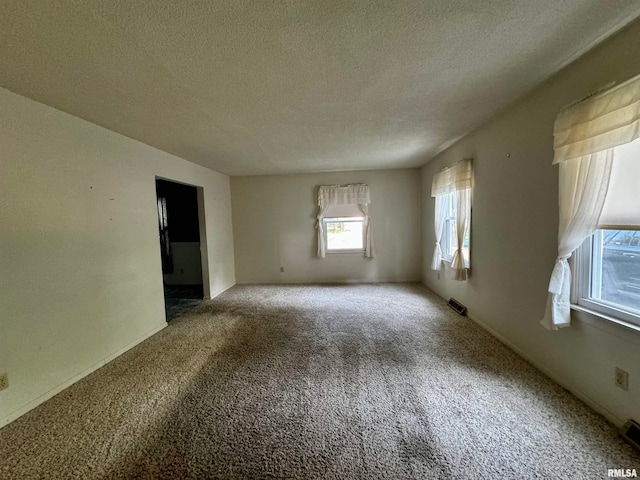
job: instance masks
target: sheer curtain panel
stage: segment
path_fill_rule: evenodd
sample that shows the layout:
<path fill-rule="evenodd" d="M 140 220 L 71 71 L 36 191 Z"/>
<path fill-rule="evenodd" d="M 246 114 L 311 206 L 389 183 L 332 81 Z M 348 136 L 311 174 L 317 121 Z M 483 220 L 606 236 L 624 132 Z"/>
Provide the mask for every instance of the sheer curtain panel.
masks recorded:
<path fill-rule="evenodd" d="M 604 206 L 613 204 L 607 199 L 615 196 L 614 189 L 611 185 L 612 171 L 625 167 L 616 163 L 616 148 L 629 143 L 640 137 L 640 76 L 634 78 L 603 93 L 566 108 L 559 113 L 554 126 L 554 164 L 559 164 L 559 213 L 558 254 L 550 279 L 545 315 L 541 323 L 545 328 L 553 330 L 570 325 L 570 306 L 571 270 L 567 260 L 586 238 L 593 234 L 602 223 L 604 210 L 606 218 L 612 217 L 611 209 Z M 636 162 L 640 162 L 640 158 L 634 157 Z"/>
<path fill-rule="evenodd" d="M 457 243 L 457 247 L 454 253 L 451 265 L 454 273 L 453 279 L 459 281 L 463 281 L 467 280 L 467 270 L 465 266 L 465 260 L 463 252 L 463 240 L 468 232 L 469 227 L 470 205 L 470 188 L 455 191 L 456 205 L 456 215 L 455 222 Z"/>
<path fill-rule="evenodd" d="M 436 238 L 435 242 L 434 255 L 433 253 L 431 268 L 437 271 L 441 270 L 442 266 L 442 252 L 441 243 L 447 211 L 447 204 L 445 195 L 439 195 L 435 197 L 435 204 L 434 227 Z"/>

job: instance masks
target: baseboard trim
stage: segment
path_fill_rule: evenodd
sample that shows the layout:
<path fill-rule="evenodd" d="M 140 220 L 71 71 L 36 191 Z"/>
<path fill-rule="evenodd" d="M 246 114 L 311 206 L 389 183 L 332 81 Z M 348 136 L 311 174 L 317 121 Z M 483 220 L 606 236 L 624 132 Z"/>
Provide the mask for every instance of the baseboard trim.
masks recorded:
<path fill-rule="evenodd" d="M 622 420 L 579 389 L 559 378 L 553 373 L 514 344 L 508 340 L 492 328 L 473 315 L 467 314 L 469 319 L 488 332 L 506 346 L 531 364 L 555 382 L 564 388 L 587 405 L 598 413 L 602 415 L 610 422 L 614 424 L 617 428 L 621 428 L 624 424 L 624 420 Z"/>
<path fill-rule="evenodd" d="M 79 373 L 73 376 L 31 401 L 13 411 L 6 416 L 0 419 L 0 429 L 46 401 L 83 378 L 97 370 L 111 361 L 168 326 L 167 322 L 162 325 L 155 328 L 106 357 Z"/>
<path fill-rule="evenodd" d="M 236 282 L 235 281 L 223 287 L 212 295 L 210 294 L 209 298 L 207 298 L 207 300 L 211 300 L 211 299 L 215 298 L 231 288 L 236 285 Z"/>
<path fill-rule="evenodd" d="M 345 279 L 329 280 L 323 279 L 325 280 L 311 281 L 284 281 L 280 280 L 276 282 L 274 281 L 240 281 L 236 283 L 239 285 L 328 285 L 343 284 L 347 285 L 358 284 L 398 283 L 420 283 L 420 279 L 377 279 L 373 280 L 353 279 Z"/>

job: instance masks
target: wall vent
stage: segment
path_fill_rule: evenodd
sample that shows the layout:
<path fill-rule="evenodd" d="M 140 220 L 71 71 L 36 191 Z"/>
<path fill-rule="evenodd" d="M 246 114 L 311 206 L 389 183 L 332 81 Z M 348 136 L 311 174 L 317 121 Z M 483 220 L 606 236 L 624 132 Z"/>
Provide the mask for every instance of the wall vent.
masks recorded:
<path fill-rule="evenodd" d="M 456 300 L 452 298 L 449 299 L 448 305 L 455 311 L 459 314 L 463 316 L 466 316 L 467 312 L 467 308 L 459 302 Z"/>
<path fill-rule="evenodd" d="M 640 424 L 633 420 L 628 420 L 624 426 L 622 432 L 623 437 L 632 445 L 637 449 L 640 450 Z"/>

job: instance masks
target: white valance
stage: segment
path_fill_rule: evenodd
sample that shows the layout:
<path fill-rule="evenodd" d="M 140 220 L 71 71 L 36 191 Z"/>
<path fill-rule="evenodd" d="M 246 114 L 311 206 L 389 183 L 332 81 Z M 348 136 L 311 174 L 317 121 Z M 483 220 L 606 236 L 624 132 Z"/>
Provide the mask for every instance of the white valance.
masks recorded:
<path fill-rule="evenodd" d="M 370 199 L 369 186 L 364 184 L 356 184 L 358 185 L 335 186 L 320 186 L 318 193 L 318 205 L 322 208 L 334 205 L 349 205 L 370 204 Z"/>
<path fill-rule="evenodd" d="M 640 76 L 634 78 L 616 87 L 562 110 L 556 120 L 554 127 L 554 164 L 568 160 L 596 153 L 628 143 L 640 137 Z"/>
<path fill-rule="evenodd" d="M 433 176 L 431 197 L 434 197 L 460 190 L 469 189 L 472 187 L 472 168 L 471 159 L 464 159 L 453 166 Z"/>

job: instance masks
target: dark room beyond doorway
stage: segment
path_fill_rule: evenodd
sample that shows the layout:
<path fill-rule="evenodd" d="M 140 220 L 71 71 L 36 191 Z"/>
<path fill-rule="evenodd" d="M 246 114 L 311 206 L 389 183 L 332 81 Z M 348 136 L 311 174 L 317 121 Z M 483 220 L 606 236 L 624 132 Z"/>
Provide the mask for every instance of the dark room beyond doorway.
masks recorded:
<path fill-rule="evenodd" d="M 180 315 L 200 303 L 203 298 L 203 282 L 200 243 L 200 234 L 198 204 L 196 187 L 158 179 L 156 185 L 158 208 L 159 228 L 166 316 L 168 321 Z"/>

